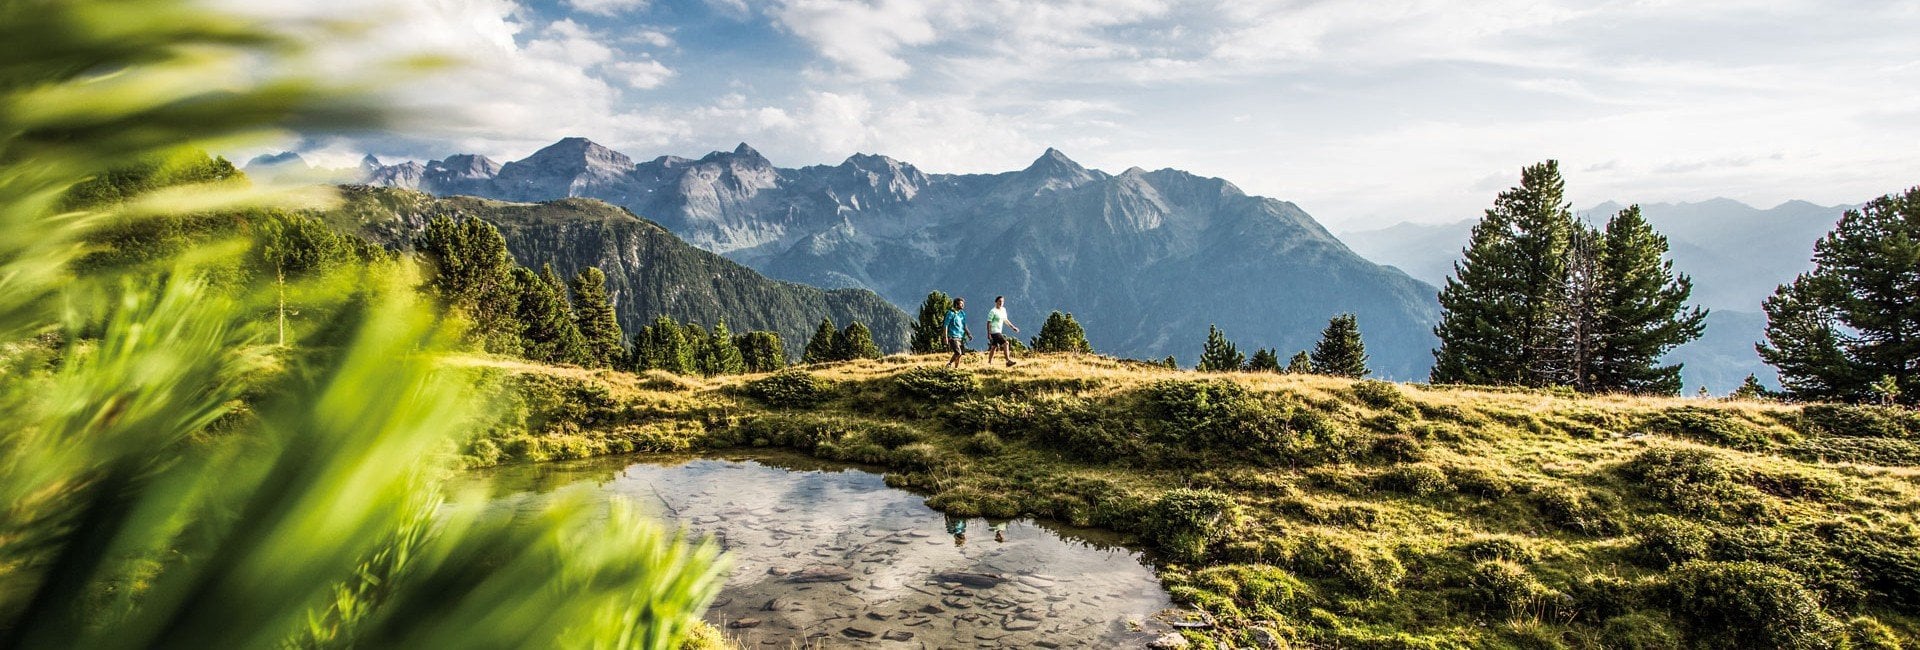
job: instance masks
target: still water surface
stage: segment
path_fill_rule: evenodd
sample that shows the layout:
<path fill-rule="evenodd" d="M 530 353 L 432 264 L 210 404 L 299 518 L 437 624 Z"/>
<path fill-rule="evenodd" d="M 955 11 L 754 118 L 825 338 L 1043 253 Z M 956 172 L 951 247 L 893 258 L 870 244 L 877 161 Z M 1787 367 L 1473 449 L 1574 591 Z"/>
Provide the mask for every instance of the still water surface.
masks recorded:
<path fill-rule="evenodd" d="M 925 506 L 921 496 L 885 486 L 880 474 L 791 454 L 749 454 L 717 457 L 646 456 L 524 465 L 487 470 L 479 475 L 492 491 L 487 507 L 503 514 L 532 508 L 557 497 L 582 493 L 625 496 L 724 546 L 732 560 L 731 574 L 707 618 L 750 647 L 862 647 L 871 645 L 914 648 L 1140 647 L 1151 636 L 1140 628 L 1171 603 L 1138 553 L 1120 546 L 1111 534 L 1030 520 L 996 521 L 950 518 Z"/>

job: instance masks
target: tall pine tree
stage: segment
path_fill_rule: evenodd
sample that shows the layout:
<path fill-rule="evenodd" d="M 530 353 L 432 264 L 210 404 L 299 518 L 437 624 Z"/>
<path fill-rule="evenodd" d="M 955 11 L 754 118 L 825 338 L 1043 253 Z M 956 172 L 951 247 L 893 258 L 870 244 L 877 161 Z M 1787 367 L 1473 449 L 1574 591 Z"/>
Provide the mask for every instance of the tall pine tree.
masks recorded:
<path fill-rule="evenodd" d="M 1370 372 L 1367 366 L 1368 357 L 1357 324 L 1357 319 L 1354 314 L 1348 313 L 1332 317 L 1310 356 L 1312 366 L 1319 372 L 1323 374 L 1355 378 L 1364 377 Z"/>
<path fill-rule="evenodd" d="M 663 315 L 658 317 L 635 337 L 630 367 L 635 371 L 660 370 L 686 375 L 696 373 L 696 360 L 694 354 L 694 345 L 686 339 L 684 329 L 670 317 Z"/>
<path fill-rule="evenodd" d="M 1920 397 L 1920 186 L 1901 193 L 1887 195 L 1843 215 L 1832 231 L 1814 245 L 1814 270 L 1779 288 L 1763 305 L 1768 317 L 1765 343 L 1755 346 L 1764 360 L 1778 368 L 1781 385 L 1790 396 L 1801 399 L 1875 400 L 1891 394 L 1901 403 L 1912 404 Z"/>
<path fill-rule="evenodd" d="M 1309 353 L 1305 350 L 1297 352 L 1291 357 L 1284 371 L 1289 374 L 1314 374 L 1315 370 Z"/>
<path fill-rule="evenodd" d="M 916 354 L 923 354 L 946 351 L 947 347 L 945 321 L 946 315 L 951 308 L 951 298 L 941 291 L 931 291 L 921 306 L 910 336 L 910 351 Z"/>
<path fill-rule="evenodd" d="M 1082 327 L 1070 313 L 1064 314 L 1059 311 L 1053 311 L 1043 324 L 1039 332 L 1032 340 L 1033 351 L 1047 353 L 1066 352 L 1089 353 L 1093 351 Z"/>
<path fill-rule="evenodd" d="M 854 321 L 840 332 L 836 340 L 834 360 L 841 361 L 878 358 L 883 355 L 872 338 L 870 330 L 862 323 Z"/>
<path fill-rule="evenodd" d="M 1702 336 L 1706 311 L 1686 306 L 1691 292 L 1691 278 L 1674 272 L 1671 261 L 1666 260 L 1668 241 L 1646 222 L 1636 204 L 1610 218 L 1593 260 L 1594 277 L 1590 290 L 1597 295 L 1598 315 L 1584 329 L 1593 345 L 1574 367 L 1581 369 L 1572 385 L 1584 391 L 1677 395 L 1681 388 L 1681 364 L 1661 365 L 1660 360 L 1673 348 Z"/>
<path fill-rule="evenodd" d="M 740 374 L 746 371 L 746 362 L 723 318 L 716 323 L 713 329 L 707 334 L 705 344 L 701 346 L 698 367 L 701 374 L 708 377 L 723 375 Z"/>
<path fill-rule="evenodd" d="M 830 318 L 823 318 L 815 333 L 809 340 L 803 352 L 802 362 L 808 364 L 822 363 L 836 361 L 841 347 L 839 343 L 840 333 Z"/>
<path fill-rule="evenodd" d="M 519 336 L 520 326 L 515 320 L 520 298 L 513 271 L 517 266 L 498 230 L 486 222 L 476 219 L 454 220 L 444 215 L 429 221 L 418 239 L 416 248 L 434 270 L 426 286 L 442 304 L 469 320 L 474 325 L 470 334 L 489 352 L 519 355 L 522 351 Z"/>
<path fill-rule="evenodd" d="M 596 268 L 589 267 L 580 271 L 571 281 L 572 303 L 578 329 L 585 343 L 584 365 L 593 368 L 609 368 L 625 357 L 624 337 L 606 289 L 604 273 Z"/>
<path fill-rule="evenodd" d="M 1203 372 L 1228 372 L 1240 370 L 1245 362 L 1245 357 L 1232 342 L 1228 341 L 1224 335 L 1217 327 L 1210 325 L 1207 339 L 1196 369 Z"/>
<path fill-rule="evenodd" d="M 736 337 L 736 343 L 746 364 L 746 372 L 755 373 L 771 372 L 787 367 L 787 358 L 785 348 L 777 333 L 768 331 L 751 331 Z"/>
<path fill-rule="evenodd" d="M 1281 369 L 1275 349 L 1267 349 L 1259 349 L 1248 361 L 1245 369 L 1250 372 L 1279 372 Z"/>
<path fill-rule="evenodd" d="M 1576 225 L 1564 195 L 1564 183 L 1555 160 L 1523 168 L 1520 186 L 1501 193 L 1474 229 L 1468 245 L 1438 298 L 1445 313 L 1434 331 L 1441 341 L 1430 377 L 1434 383 L 1517 384 L 1539 386 L 1557 383 L 1563 370 L 1557 370 L 1563 344 L 1558 320 L 1564 307 L 1568 252 Z"/>
<path fill-rule="evenodd" d="M 518 307 L 516 314 L 521 327 L 522 356 L 531 360 L 547 363 L 566 363 L 581 364 L 586 360 L 585 341 L 577 327 L 570 305 L 564 293 L 557 291 L 538 274 L 524 267 L 515 267 L 514 272 L 516 284 L 520 291 Z"/>

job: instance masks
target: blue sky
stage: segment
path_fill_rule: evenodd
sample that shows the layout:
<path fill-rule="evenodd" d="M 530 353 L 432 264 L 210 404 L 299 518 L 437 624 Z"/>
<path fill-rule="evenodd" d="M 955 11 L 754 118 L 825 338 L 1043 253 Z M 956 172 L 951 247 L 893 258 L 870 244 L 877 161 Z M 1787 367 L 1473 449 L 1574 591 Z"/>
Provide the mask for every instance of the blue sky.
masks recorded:
<path fill-rule="evenodd" d="M 936 173 L 1017 170 L 1051 145 L 1093 168 L 1173 167 L 1227 179 L 1250 192 L 1294 201 L 1336 230 L 1412 221 L 1450 221 L 1476 216 L 1527 162 L 1560 158 L 1575 203 L 1688 201 L 1724 196 L 1764 206 L 1792 198 L 1846 204 L 1920 183 L 1920 29 L 1920 3 L 1793 0 L 1737 1 L 1380 0 L 1371 2 L 1223 0 L 411 0 L 275 0 L 246 6 L 279 17 L 356 17 L 373 26 L 359 39 L 328 42 L 321 49 L 341 71 L 416 52 L 451 54 L 467 64 L 401 86 L 389 94 L 418 117 L 388 132 L 282 142 L 328 164 L 346 164 L 368 151 L 387 159 L 423 159 L 470 151 L 509 161 L 564 136 L 582 135 L 642 159 L 664 154 L 697 155 L 747 141 L 781 166 L 835 163 L 856 152 L 889 154 Z"/>

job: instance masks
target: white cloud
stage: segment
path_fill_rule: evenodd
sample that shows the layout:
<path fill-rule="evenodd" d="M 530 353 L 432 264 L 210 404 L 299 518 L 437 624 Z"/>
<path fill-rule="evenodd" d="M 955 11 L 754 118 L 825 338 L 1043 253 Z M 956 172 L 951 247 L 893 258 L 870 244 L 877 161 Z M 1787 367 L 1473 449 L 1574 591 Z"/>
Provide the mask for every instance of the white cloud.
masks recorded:
<path fill-rule="evenodd" d="M 608 68 L 630 87 L 637 89 L 652 89 L 658 87 L 675 75 L 674 71 L 652 58 L 633 61 L 622 61 L 608 64 Z"/>
<path fill-rule="evenodd" d="M 813 45 L 821 55 L 855 78 L 870 80 L 887 80 L 903 78 L 911 68 L 898 53 L 900 47 L 930 42 L 937 36 L 927 17 L 925 5 L 914 0 L 789 0 L 774 13 L 782 26 Z"/>
<path fill-rule="evenodd" d="M 611 16 L 643 9 L 649 4 L 649 0 L 566 0 L 567 4 L 577 10 L 600 15 Z"/>

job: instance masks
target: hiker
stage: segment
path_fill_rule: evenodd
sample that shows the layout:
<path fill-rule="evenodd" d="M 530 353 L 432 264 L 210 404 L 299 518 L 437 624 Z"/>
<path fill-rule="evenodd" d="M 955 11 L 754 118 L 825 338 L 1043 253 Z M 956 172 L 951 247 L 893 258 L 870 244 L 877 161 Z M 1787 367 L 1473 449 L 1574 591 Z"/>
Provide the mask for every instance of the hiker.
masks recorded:
<path fill-rule="evenodd" d="M 987 363 L 992 364 L 994 350 L 999 348 L 1008 368 L 1016 365 L 1011 358 L 1011 341 L 1003 333 L 1003 328 L 1010 327 L 1017 333 L 1021 330 L 1009 320 L 1004 305 L 1004 296 L 997 296 L 988 316 L 989 345 L 987 352 Z"/>
<path fill-rule="evenodd" d="M 964 351 L 964 344 L 968 334 L 965 325 L 966 314 L 964 310 L 965 302 L 964 298 L 955 298 L 952 307 L 946 316 L 945 325 L 949 345 L 953 354 L 947 366 L 955 368 L 959 367 Z"/>
<path fill-rule="evenodd" d="M 967 520 L 964 518 L 951 515 L 943 515 L 945 526 L 947 533 L 953 536 L 955 547 L 963 546 L 966 540 Z"/>

